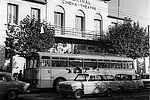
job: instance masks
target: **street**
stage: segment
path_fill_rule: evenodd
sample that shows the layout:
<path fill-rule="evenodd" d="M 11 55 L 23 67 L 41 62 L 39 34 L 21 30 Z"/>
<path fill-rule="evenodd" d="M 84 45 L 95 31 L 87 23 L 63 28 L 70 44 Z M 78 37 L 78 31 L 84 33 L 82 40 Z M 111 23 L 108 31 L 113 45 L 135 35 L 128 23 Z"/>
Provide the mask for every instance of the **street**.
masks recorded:
<path fill-rule="evenodd" d="M 141 93 L 135 92 L 137 91 L 130 92 L 126 92 L 122 94 L 120 94 L 120 95 L 116 93 L 113 97 L 107 97 L 103 95 L 94 95 L 96 96 L 91 95 L 87 95 L 85 96 L 81 99 L 79 100 L 150 100 L 150 93 L 149 95 L 150 90 L 148 89 L 143 89 L 145 90 Z M 46 90 L 42 91 L 38 91 L 30 93 L 24 94 L 19 95 L 17 100 L 76 100 L 76 99 L 70 96 L 66 98 L 61 97 L 58 93 L 56 93 L 52 90 Z"/>

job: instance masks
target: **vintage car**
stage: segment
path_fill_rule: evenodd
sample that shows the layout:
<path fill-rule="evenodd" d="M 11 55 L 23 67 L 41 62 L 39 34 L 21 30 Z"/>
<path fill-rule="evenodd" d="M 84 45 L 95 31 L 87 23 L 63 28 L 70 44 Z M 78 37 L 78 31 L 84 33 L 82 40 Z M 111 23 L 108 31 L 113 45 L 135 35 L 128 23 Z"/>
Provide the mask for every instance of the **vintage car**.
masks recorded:
<path fill-rule="evenodd" d="M 145 89 L 146 88 L 150 88 L 150 74 L 146 73 L 145 73 L 141 75 L 141 78 L 144 84 Z"/>
<path fill-rule="evenodd" d="M 31 84 L 20 81 L 17 80 L 13 77 L 12 76 L 10 73 L 4 72 L 0 72 L 0 97 L 2 97 L 9 100 L 15 100 L 17 97 L 19 93 L 24 93 L 28 91 L 29 87 L 29 85 Z"/>
<path fill-rule="evenodd" d="M 59 90 L 61 95 L 65 97 L 69 95 L 74 95 L 75 98 L 83 98 L 81 97 L 85 94 L 100 94 L 102 93 L 106 95 L 107 96 L 112 96 L 114 92 L 118 90 L 117 80 L 116 82 L 114 78 L 112 75 L 105 75 L 89 74 L 78 74 L 74 80 L 75 81 L 64 81 L 59 83 Z"/>
<path fill-rule="evenodd" d="M 131 90 L 129 91 L 136 90 L 142 91 L 144 87 L 144 85 L 140 77 L 140 75 L 136 74 L 117 74 L 116 73 L 115 78 L 119 85 L 119 89 L 120 93 L 126 90 Z"/>

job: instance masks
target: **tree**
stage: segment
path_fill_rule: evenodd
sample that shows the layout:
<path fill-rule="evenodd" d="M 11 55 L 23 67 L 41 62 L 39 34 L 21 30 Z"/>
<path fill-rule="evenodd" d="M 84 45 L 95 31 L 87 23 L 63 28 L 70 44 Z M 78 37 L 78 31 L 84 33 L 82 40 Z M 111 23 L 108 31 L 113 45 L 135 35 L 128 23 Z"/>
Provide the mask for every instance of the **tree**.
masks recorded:
<path fill-rule="evenodd" d="M 54 33 L 54 29 L 50 24 L 43 22 L 45 21 L 41 22 L 40 21 L 35 19 L 34 17 L 32 18 L 29 16 L 28 16 L 19 22 L 21 23 L 18 26 L 7 24 L 8 30 L 6 32 L 8 37 L 13 39 L 13 44 L 11 48 L 16 53 L 22 55 L 23 53 L 36 52 L 41 52 L 48 51 L 48 49 L 52 47 L 54 43 L 54 37 L 53 39 Z M 41 33 L 41 27 L 43 27 L 44 31 L 45 32 Z"/>
<path fill-rule="evenodd" d="M 134 59 L 136 58 L 148 56 L 148 50 L 149 46 L 148 39 L 149 38 L 147 33 L 145 29 L 139 26 L 139 24 L 134 22 L 133 25 L 130 21 L 126 21 L 122 23 L 120 23 L 115 26 L 110 27 L 109 30 L 107 34 L 107 43 L 105 47 L 105 50 L 110 53 L 120 54 L 121 55 L 125 55 Z"/>
<path fill-rule="evenodd" d="M 5 49 L 4 46 L 0 45 L 0 71 L 1 71 L 4 65 L 5 59 L 5 51 L 4 53 Z"/>

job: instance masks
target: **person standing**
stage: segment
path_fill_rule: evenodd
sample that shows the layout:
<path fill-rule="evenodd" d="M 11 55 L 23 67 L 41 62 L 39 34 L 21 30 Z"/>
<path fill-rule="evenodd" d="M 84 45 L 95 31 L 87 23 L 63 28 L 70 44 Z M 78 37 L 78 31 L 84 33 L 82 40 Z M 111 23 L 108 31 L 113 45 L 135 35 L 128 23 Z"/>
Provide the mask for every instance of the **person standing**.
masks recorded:
<path fill-rule="evenodd" d="M 20 69 L 20 73 L 18 75 L 18 80 L 22 81 L 23 79 L 22 69 L 21 71 Z"/>

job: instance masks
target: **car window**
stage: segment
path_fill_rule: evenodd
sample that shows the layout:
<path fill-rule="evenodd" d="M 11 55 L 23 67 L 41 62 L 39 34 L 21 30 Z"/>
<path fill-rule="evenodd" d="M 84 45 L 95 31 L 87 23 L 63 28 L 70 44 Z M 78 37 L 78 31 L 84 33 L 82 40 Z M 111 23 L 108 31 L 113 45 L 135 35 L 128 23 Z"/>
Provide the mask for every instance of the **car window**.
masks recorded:
<path fill-rule="evenodd" d="M 108 81 L 114 81 L 114 77 L 110 75 L 104 75 L 106 76 Z"/>
<path fill-rule="evenodd" d="M 115 79 L 117 80 L 121 80 L 121 79 L 120 75 L 115 75 Z"/>
<path fill-rule="evenodd" d="M 0 77 L 0 81 L 9 81 L 9 78 L 5 75 L 1 74 Z"/>
<path fill-rule="evenodd" d="M 136 75 L 132 75 L 132 80 L 136 80 L 137 79 Z"/>
<path fill-rule="evenodd" d="M 150 79 L 150 75 L 141 75 L 141 78 L 144 79 Z"/>
<path fill-rule="evenodd" d="M 102 80 L 105 81 L 107 80 L 107 77 L 104 75 L 102 75 Z"/>
<path fill-rule="evenodd" d="M 102 81 L 102 79 L 101 75 L 97 75 L 97 81 Z"/>
<path fill-rule="evenodd" d="M 84 75 L 80 74 L 82 75 L 78 75 L 75 79 L 75 81 L 86 81 L 88 76 L 83 74 Z"/>
<path fill-rule="evenodd" d="M 92 75 L 89 77 L 89 81 L 95 81 L 96 80 L 94 75 Z"/>

